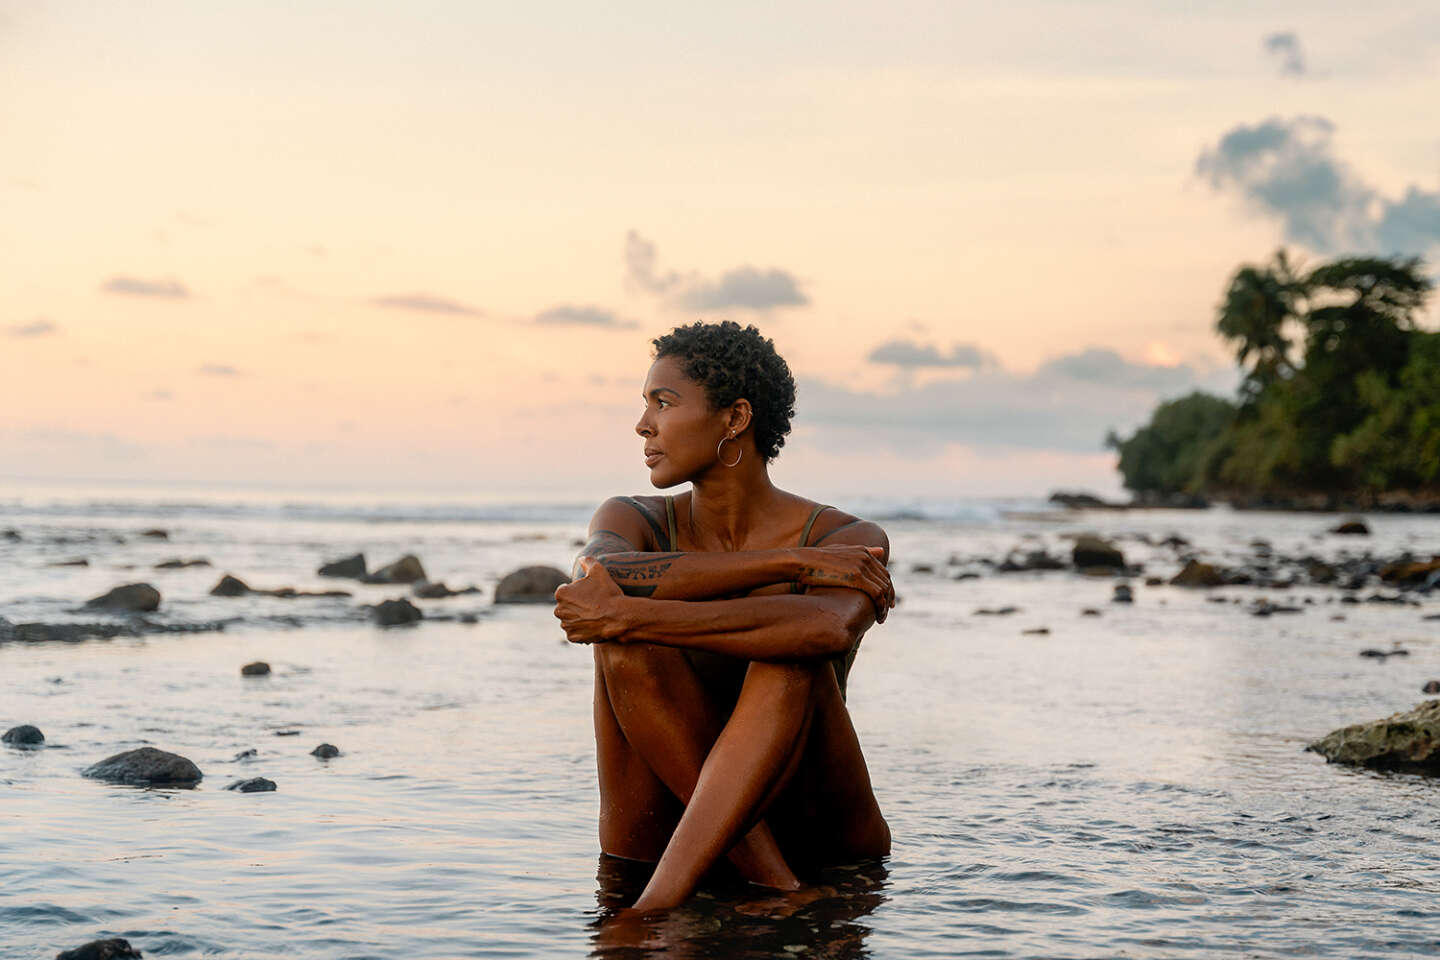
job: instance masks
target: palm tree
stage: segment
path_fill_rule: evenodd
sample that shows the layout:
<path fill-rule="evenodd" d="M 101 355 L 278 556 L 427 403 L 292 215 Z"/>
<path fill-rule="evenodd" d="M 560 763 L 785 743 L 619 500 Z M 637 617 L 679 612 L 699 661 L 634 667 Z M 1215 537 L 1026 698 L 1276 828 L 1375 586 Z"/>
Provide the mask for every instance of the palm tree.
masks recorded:
<path fill-rule="evenodd" d="M 1224 339 L 1235 345 L 1237 360 L 1247 373 L 1241 389 L 1244 406 L 1250 407 L 1267 386 L 1294 375 L 1295 367 L 1289 355 L 1292 344 L 1286 332 L 1287 324 L 1299 320 L 1308 286 L 1291 265 L 1284 249 L 1276 251 L 1272 264 L 1263 267 L 1243 266 L 1232 278 L 1219 311 L 1216 328 Z"/>

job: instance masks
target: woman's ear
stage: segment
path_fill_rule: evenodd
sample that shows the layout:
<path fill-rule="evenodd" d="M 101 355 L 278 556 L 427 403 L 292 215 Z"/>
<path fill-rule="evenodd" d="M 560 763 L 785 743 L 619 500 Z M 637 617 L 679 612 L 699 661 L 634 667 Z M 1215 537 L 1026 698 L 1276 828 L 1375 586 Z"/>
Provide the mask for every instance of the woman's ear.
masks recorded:
<path fill-rule="evenodd" d="M 753 419 L 753 409 L 748 399 L 740 398 L 731 407 L 728 424 L 728 433 L 733 436 L 739 436 L 749 427 Z"/>

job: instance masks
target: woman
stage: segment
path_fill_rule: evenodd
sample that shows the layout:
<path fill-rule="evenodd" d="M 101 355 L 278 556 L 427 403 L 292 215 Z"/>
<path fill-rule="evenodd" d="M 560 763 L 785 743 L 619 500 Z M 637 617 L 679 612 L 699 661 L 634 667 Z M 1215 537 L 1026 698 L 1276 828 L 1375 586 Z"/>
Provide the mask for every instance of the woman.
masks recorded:
<path fill-rule="evenodd" d="M 608 855 L 658 863 L 633 912 L 667 909 L 689 898 L 706 870 L 725 856 L 752 882 L 787 891 L 802 887 L 790 863 L 846 863 L 888 855 L 890 841 L 843 698 L 846 673 L 862 635 L 894 605 L 886 537 L 881 527 L 779 489 L 769 480 L 768 465 L 783 444 L 794 408 L 795 384 L 784 361 L 755 328 L 726 323 L 683 326 L 655 340 L 656 357 L 643 388 L 645 411 L 636 425 L 653 486 L 664 489 L 688 482 L 692 491 L 672 497 L 611 498 L 596 510 L 574 581 L 556 590 L 556 612 L 571 642 L 593 644 L 601 848 Z"/>

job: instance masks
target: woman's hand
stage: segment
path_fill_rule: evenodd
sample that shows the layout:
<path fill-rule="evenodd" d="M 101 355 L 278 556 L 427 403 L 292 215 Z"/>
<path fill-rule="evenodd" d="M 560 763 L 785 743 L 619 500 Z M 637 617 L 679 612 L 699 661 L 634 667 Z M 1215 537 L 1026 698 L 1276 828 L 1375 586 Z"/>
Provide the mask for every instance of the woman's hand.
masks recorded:
<path fill-rule="evenodd" d="M 625 596 L 602 563 L 592 557 L 582 557 L 579 562 L 584 575 L 579 579 L 559 587 L 555 592 L 556 605 L 554 614 L 560 621 L 570 642 L 585 644 L 617 639 L 623 632 L 619 616 L 620 609 Z"/>
<path fill-rule="evenodd" d="M 796 548 L 802 570 L 796 581 L 807 586 L 848 588 L 865 592 L 871 599 L 875 607 L 877 624 L 883 622 L 895 602 L 894 588 L 888 571 L 880 559 L 884 552 L 882 548 L 851 545 L 832 545 L 832 546 Z"/>

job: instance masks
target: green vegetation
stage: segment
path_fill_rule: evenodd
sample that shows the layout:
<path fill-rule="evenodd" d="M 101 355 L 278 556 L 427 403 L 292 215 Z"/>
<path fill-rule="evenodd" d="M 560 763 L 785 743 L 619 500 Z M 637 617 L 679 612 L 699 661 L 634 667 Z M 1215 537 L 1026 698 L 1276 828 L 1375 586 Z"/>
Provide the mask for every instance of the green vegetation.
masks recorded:
<path fill-rule="evenodd" d="M 1201 392 L 1159 405 L 1148 424 L 1124 440 L 1112 433 L 1106 443 L 1119 452 L 1125 487 L 1144 495 L 1186 493 L 1254 500 L 1317 497 L 1362 504 L 1396 492 L 1440 500 L 1440 334 L 1419 330 L 1415 321 L 1433 287 L 1419 259 L 1344 257 L 1302 273 L 1281 250 L 1267 266 L 1243 266 L 1232 278 L 1219 310 L 1216 329 L 1233 347 L 1244 376 L 1236 404 Z"/>

